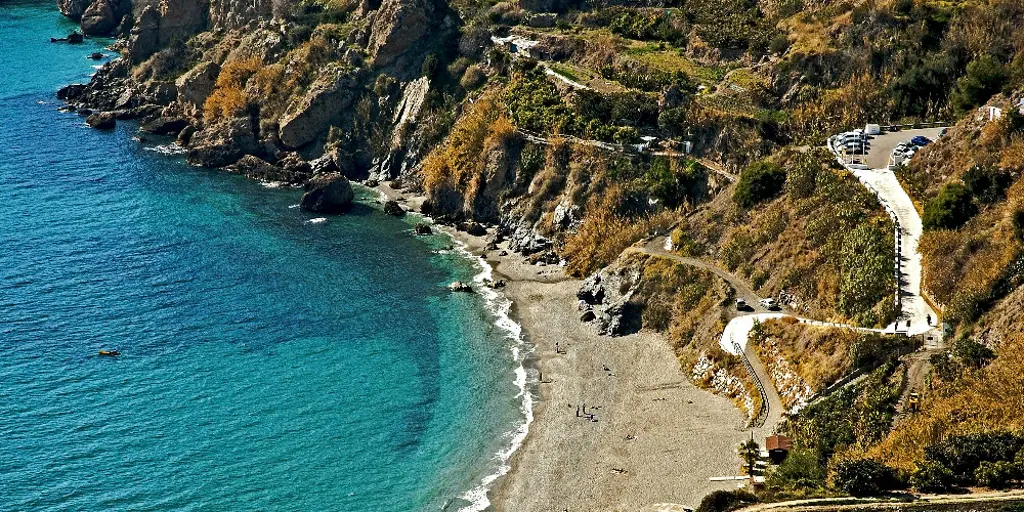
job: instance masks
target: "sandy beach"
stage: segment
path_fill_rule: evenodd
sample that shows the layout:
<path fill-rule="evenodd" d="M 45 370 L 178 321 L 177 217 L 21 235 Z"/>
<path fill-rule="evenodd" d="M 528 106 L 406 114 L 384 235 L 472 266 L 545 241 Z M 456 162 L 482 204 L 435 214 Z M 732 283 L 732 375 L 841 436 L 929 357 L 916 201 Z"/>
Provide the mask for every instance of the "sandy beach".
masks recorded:
<path fill-rule="evenodd" d="M 743 429 L 745 416 L 727 399 L 696 388 L 683 372 L 667 340 L 657 333 L 645 332 L 620 338 L 599 337 L 593 327 L 579 321 L 576 293 L 581 281 L 567 278 L 559 266 L 532 266 L 517 254 L 500 255 L 505 245 L 487 252 L 484 238 L 440 227 L 493 265 L 495 276 L 508 282 L 503 291 L 513 302 L 512 313 L 535 348 L 532 377 L 539 400 L 526 442 L 513 457 L 511 471 L 494 484 L 491 500 L 496 511 L 665 511 L 681 509 L 663 505 L 674 504 L 695 507 L 703 496 L 714 489 L 735 489 L 735 482 L 709 482 L 710 477 L 737 474 L 740 462 L 734 448 L 750 435 Z M 387 197 L 398 198 L 402 195 L 383 185 L 379 188 Z M 596 421 L 576 415 L 583 404 Z M 422 198 L 408 198 L 402 202 L 415 208 Z"/>

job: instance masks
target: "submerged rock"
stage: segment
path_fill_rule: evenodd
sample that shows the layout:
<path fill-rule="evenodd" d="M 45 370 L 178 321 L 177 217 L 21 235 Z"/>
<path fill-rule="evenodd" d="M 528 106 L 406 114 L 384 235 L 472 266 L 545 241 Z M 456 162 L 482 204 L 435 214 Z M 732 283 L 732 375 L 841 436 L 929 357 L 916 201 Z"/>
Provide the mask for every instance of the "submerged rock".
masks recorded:
<path fill-rule="evenodd" d="M 342 213 L 348 210 L 354 197 L 354 193 L 350 183 L 347 178 L 340 174 L 322 175 L 313 177 L 305 186 L 305 193 L 300 200 L 300 207 L 305 210 L 320 213 L 335 214 Z"/>
<path fill-rule="evenodd" d="M 415 226 L 414 230 L 417 235 L 429 235 L 433 233 L 432 229 L 430 225 L 426 223 L 419 223 Z"/>
<path fill-rule="evenodd" d="M 449 290 L 456 292 L 473 292 L 472 287 L 468 284 L 461 281 L 455 281 L 448 286 Z"/>
<path fill-rule="evenodd" d="M 253 155 L 245 155 L 235 163 L 225 168 L 230 172 L 241 174 L 249 178 L 266 182 L 274 182 L 291 181 L 291 175 L 279 167 L 273 165 Z"/>

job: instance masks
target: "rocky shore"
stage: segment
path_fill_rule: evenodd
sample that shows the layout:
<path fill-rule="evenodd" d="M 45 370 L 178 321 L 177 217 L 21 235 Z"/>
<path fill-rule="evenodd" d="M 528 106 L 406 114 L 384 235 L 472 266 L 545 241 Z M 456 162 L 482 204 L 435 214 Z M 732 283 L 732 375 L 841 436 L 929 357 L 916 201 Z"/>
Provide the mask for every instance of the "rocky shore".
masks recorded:
<path fill-rule="evenodd" d="M 664 337 L 646 331 L 607 339 L 592 325 L 580 321 L 577 292 L 584 282 L 566 277 L 556 241 L 581 223 L 581 202 L 592 183 L 586 172 L 576 172 L 570 179 L 546 174 L 533 165 L 530 172 L 516 171 L 518 163 L 547 158 L 569 168 L 570 148 L 529 148 L 506 129 L 507 145 L 496 148 L 468 179 L 480 184 L 461 197 L 458 186 L 427 187 L 423 159 L 444 138 L 433 132 L 442 121 L 420 122 L 428 103 L 440 95 L 427 54 L 452 35 L 459 22 L 442 2 L 391 0 L 361 3 L 341 30 L 338 26 L 308 28 L 274 15 L 271 0 L 138 1 L 109 29 L 123 4 L 105 0 L 62 0 L 61 11 L 98 31 L 92 14 L 101 13 L 101 27 L 121 37 L 111 48 L 122 56 L 104 64 L 89 83 L 62 87 L 57 96 L 97 129 L 108 129 L 123 121 L 134 121 L 145 134 L 171 139 L 185 150 L 188 163 L 303 188 L 302 208 L 324 214 L 343 214 L 352 200 L 351 180 L 378 188 L 385 196 L 384 211 L 392 216 L 414 211 L 433 216 L 435 224 L 416 227 L 417 234 L 443 229 L 492 263 L 536 352 L 536 391 L 542 401 L 527 441 L 514 458 L 513 470 L 492 489 L 497 510 L 643 510 L 661 502 L 694 505 L 708 491 L 731 486 L 711 483 L 707 477 L 734 473 L 738 464 L 733 447 L 744 438 L 744 416 L 726 399 L 695 388 Z M 595 164 L 600 158 L 584 153 L 575 163 Z M 436 108 L 432 115 L 452 115 Z"/>

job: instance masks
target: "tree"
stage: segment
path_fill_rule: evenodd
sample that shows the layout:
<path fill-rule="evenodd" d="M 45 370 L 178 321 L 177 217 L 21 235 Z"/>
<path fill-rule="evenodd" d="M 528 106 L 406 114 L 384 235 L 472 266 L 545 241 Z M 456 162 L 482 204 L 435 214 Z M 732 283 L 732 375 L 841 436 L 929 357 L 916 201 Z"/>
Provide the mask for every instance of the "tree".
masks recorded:
<path fill-rule="evenodd" d="M 747 465 L 748 470 L 748 474 L 752 474 L 754 466 L 760 457 L 760 447 L 758 443 L 752 439 L 742 442 L 739 449 L 741 457 Z"/>
<path fill-rule="evenodd" d="M 959 80 L 952 97 L 953 106 L 961 114 L 975 107 L 983 104 L 990 98 L 1001 90 L 1008 78 L 1006 69 L 997 59 L 989 55 L 985 55 L 969 63 L 967 67 L 967 74 Z"/>
<path fill-rule="evenodd" d="M 775 197 L 781 192 L 786 181 L 786 173 L 781 167 L 774 163 L 766 161 L 750 164 L 742 173 L 732 200 L 742 207 L 749 208 L 761 202 Z"/>
<path fill-rule="evenodd" d="M 836 466 L 833 480 L 837 489 L 854 496 L 875 496 L 901 487 L 900 483 L 895 470 L 878 461 L 871 459 L 860 459 L 858 460 L 846 460 L 839 462 Z"/>
<path fill-rule="evenodd" d="M 977 207 L 972 201 L 971 194 L 965 186 L 955 183 L 951 183 L 944 186 L 936 197 L 929 201 L 924 207 L 923 224 L 925 229 L 955 229 L 961 226 L 977 213 Z"/>

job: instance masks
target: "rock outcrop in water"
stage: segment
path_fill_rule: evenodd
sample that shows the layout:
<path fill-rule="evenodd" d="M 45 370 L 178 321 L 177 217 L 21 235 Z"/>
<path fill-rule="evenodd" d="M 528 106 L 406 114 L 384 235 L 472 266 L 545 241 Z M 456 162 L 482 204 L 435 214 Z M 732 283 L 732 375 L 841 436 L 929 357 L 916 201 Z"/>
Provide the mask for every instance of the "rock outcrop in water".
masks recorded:
<path fill-rule="evenodd" d="M 354 192 L 347 178 L 339 174 L 332 175 L 321 175 L 315 176 L 306 183 L 305 187 L 306 191 L 300 200 L 300 207 L 305 210 L 318 213 L 333 214 L 345 213 L 349 208 L 354 198 Z"/>

